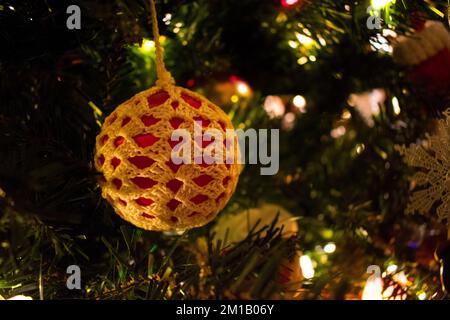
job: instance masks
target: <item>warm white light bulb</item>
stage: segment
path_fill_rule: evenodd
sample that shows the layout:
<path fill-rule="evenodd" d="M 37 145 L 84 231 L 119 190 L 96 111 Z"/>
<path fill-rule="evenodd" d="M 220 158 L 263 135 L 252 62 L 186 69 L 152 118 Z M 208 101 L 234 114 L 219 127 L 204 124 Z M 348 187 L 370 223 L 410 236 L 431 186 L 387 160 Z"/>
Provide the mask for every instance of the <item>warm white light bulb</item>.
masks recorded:
<path fill-rule="evenodd" d="M 266 111 L 270 118 L 274 118 L 281 117 L 285 112 L 285 106 L 282 99 L 278 96 L 267 96 L 264 102 L 264 110 Z"/>
<path fill-rule="evenodd" d="M 336 245 L 333 243 L 329 243 L 325 245 L 323 250 L 327 253 L 331 253 L 335 252 L 336 248 Z"/>
<path fill-rule="evenodd" d="M 304 255 L 300 257 L 299 261 L 303 276 L 305 277 L 303 278 L 309 279 L 313 278 L 315 273 L 313 265 L 311 258 L 307 255 Z"/>
<path fill-rule="evenodd" d="M 239 94 L 244 95 L 244 96 L 249 94 L 250 93 L 250 89 L 248 85 L 244 82 L 239 82 L 237 85 L 237 90 Z"/>
<path fill-rule="evenodd" d="M 368 279 L 365 285 L 362 296 L 362 300 L 382 300 L 383 298 L 382 294 L 383 288 L 383 282 L 381 278 L 379 277 L 375 277 L 377 278 L 372 278 Z"/>
<path fill-rule="evenodd" d="M 373 8 L 378 10 L 386 6 L 395 0 L 372 0 L 372 2 L 371 3 Z"/>
<path fill-rule="evenodd" d="M 391 265 L 389 265 L 386 270 L 388 274 L 390 274 L 396 272 L 398 268 L 397 265 L 393 264 Z"/>
<path fill-rule="evenodd" d="M 396 115 L 399 115 L 401 111 L 397 97 L 393 97 L 392 100 L 393 110 Z"/>
<path fill-rule="evenodd" d="M 152 40 L 144 39 L 142 44 L 140 48 L 143 52 L 150 52 L 155 46 L 155 42 Z"/>
<path fill-rule="evenodd" d="M 299 95 L 296 95 L 293 99 L 293 103 L 295 107 L 299 109 L 302 113 L 306 112 L 306 108 L 305 110 L 306 104 L 306 100 L 303 96 Z"/>

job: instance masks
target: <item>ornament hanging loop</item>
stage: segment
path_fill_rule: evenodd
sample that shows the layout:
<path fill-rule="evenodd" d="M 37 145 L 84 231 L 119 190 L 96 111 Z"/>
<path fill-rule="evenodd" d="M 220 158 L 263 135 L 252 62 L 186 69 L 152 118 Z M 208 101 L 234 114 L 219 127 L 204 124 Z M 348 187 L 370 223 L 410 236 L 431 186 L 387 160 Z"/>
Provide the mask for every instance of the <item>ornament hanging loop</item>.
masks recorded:
<path fill-rule="evenodd" d="M 157 78 L 156 85 L 160 87 L 171 91 L 175 84 L 175 81 L 171 75 L 165 67 L 163 56 L 163 49 L 160 43 L 160 37 L 157 19 L 157 15 L 154 0 L 150 0 L 151 17 L 152 21 L 153 35 L 155 44 L 156 52 L 156 64 Z"/>

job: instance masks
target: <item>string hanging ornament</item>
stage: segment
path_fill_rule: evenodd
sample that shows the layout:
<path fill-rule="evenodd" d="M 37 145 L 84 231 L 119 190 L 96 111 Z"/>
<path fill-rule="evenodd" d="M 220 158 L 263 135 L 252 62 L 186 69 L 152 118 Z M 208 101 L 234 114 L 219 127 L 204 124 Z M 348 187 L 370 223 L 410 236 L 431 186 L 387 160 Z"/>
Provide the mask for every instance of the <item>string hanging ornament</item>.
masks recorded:
<path fill-rule="evenodd" d="M 154 40 L 156 51 L 156 64 L 157 78 L 156 85 L 139 93 L 120 105 L 106 118 L 96 139 L 95 167 L 103 175 L 100 184 L 103 196 L 112 206 L 117 214 L 134 225 L 147 230 L 160 231 L 178 231 L 203 226 L 212 220 L 225 206 L 234 192 L 240 171 L 238 163 L 238 143 L 232 123 L 223 110 L 199 94 L 175 85 L 175 81 L 165 67 L 157 22 L 157 16 L 154 1 L 150 0 L 150 5 Z M 172 154 L 180 146 L 180 140 L 173 139 L 173 132 L 180 129 L 188 133 L 189 141 L 181 141 L 187 143 L 195 149 L 185 162 L 174 161 Z M 223 161 L 210 162 L 202 158 L 207 149 L 215 158 Z M 199 139 L 196 133 L 200 127 L 201 135 Z M 220 133 L 209 137 L 208 132 Z M 217 137 L 225 137 L 217 144 Z M 201 159 L 193 158 L 199 154 L 203 155 Z"/>

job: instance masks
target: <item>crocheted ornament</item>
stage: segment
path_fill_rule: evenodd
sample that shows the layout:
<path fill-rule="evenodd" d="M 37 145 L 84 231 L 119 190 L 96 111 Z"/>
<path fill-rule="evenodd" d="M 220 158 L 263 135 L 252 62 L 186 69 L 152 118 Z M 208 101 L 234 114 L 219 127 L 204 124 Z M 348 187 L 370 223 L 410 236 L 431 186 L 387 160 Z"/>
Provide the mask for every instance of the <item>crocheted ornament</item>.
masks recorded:
<path fill-rule="evenodd" d="M 211 221 L 226 204 L 235 190 L 240 169 L 237 163 L 238 151 L 238 142 L 233 130 L 233 126 L 226 114 L 218 107 L 202 96 L 183 88 L 174 86 L 174 81 L 164 67 L 156 22 L 155 4 L 151 3 L 154 33 L 157 52 L 157 64 L 158 80 L 156 86 L 139 93 L 119 106 L 106 119 L 96 140 L 95 167 L 104 177 L 100 183 L 102 194 L 122 218 L 143 229 L 158 231 L 183 230 L 201 226 Z M 223 163 L 207 164 L 202 157 L 202 164 L 196 164 L 194 157 L 196 153 L 192 151 L 191 163 L 186 164 L 176 164 L 171 157 L 173 148 L 177 148 L 179 141 L 173 141 L 172 134 L 175 129 L 184 129 L 190 133 L 192 150 L 196 148 L 202 152 L 215 140 L 199 139 L 194 135 L 194 122 L 200 122 L 203 132 L 214 129 L 224 137 L 223 145 L 235 151 L 219 153 Z M 229 154 L 233 155 L 232 165 L 227 161 Z M 232 132 L 233 143 L 226 141 Z"/>

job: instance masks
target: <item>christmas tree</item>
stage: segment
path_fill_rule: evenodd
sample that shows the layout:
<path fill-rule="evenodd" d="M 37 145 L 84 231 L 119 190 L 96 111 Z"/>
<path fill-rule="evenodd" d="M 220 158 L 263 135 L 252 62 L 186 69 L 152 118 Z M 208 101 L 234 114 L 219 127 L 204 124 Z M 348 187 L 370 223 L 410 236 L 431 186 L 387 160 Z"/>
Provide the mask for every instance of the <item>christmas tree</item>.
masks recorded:
<path fill-rule="evenodd" d="M 449 287 L 448 216 L 449 114 L 444 112 L 450 105 L 450 39 L 447 1 L 343 0 L 240 0 L 160 0 L 155 2 L 159 32 L 152 31 L 151 2 L 146 0 L 86 1 L 4 0 L 0 5 L 0 286 L 0 299 L 28 298 L 41 299 L 445 299 Z M 184 126 L 176 115 L 184 111 L 199 115 L 206 128 L 232 128 L 257 134 L 259 146 L 249 147 L 245 164 L 209 168 L 196 163 L 179 170 L 142 152 L 159 143 L 158 132 Z M 119 179 L 115 168 L 125 166 L 141 180 Z M 148 134 L 121 137 L 127 125 L 136 130 L 137 125 Z M 159 118 L 139 114 L 138 108 L 160 112 Z M 137 209 L 146 208 L 141 217 L 131 218 Z M 135 142 L 137 148 L 116 151 Z M 101 149 L 107 142 L 113 152 Z M 144 176 L 152 167 L 152 179 Z M 181 97 L 174 105 L 173 95 Z M 162 186 L 156 192 L 152 183 Z M 180 89 L 173 89 L 172 79 Z"/>

